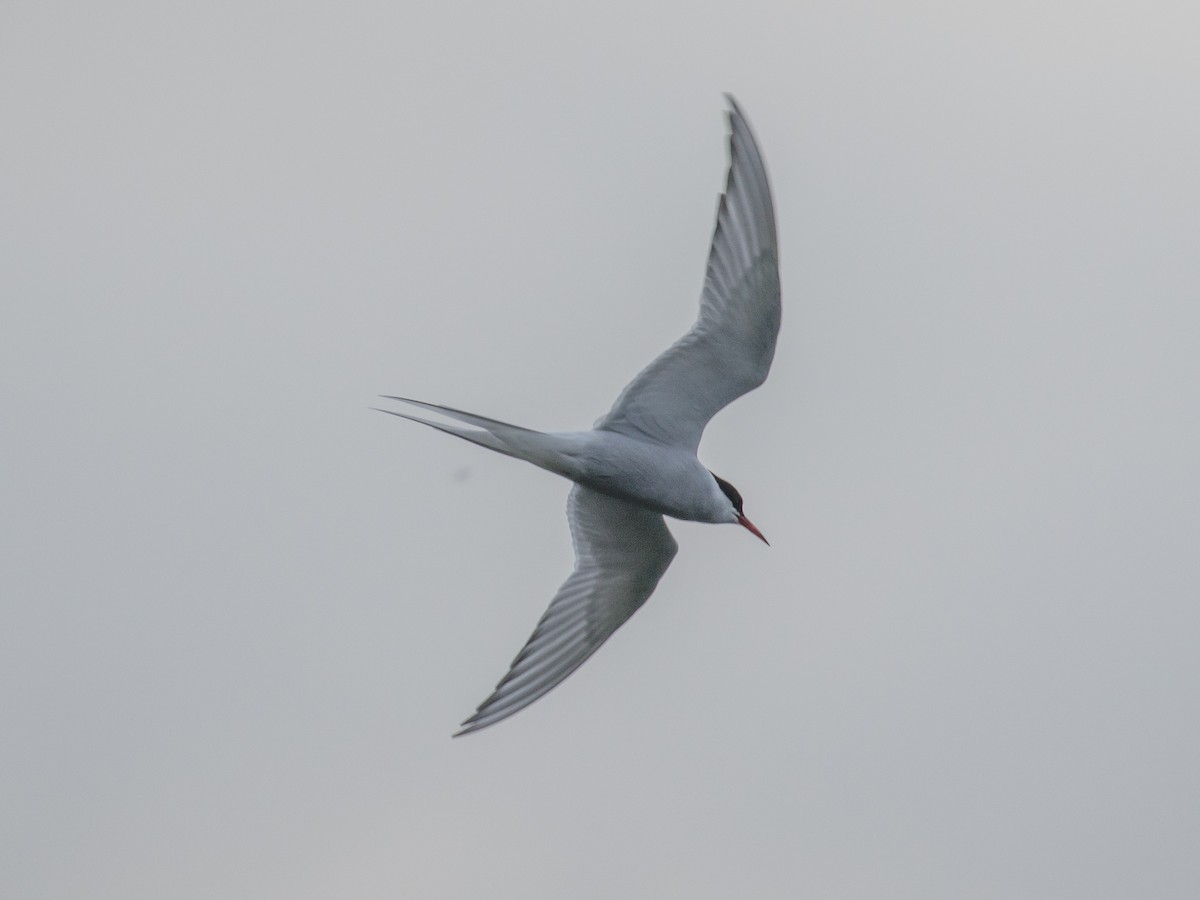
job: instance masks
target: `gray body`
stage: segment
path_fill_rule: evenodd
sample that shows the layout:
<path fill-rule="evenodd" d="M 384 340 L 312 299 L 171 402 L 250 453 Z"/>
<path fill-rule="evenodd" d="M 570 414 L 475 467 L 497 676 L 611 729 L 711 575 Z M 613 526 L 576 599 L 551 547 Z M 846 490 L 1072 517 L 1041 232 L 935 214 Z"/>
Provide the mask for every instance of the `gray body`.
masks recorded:
<path fill-rule="evenodd" d="M 388 397 L 437 414 L 450 422 L 434 421 L 405 413 L 384 410 L 561 475 L 575 483 L 568 502 L 568 517 L 576 553 L 576 565 L 504 678 L 457 733 L 464 734 L 498 722 L 532 703 L 566 678 L 648 599 L 678 550 L 662 516 L 705 523 L 738 523 L 766 542 L 760 531 L 743 515 L 741 494 L 707 470 L 695 455 L 706 424 L 726 404 L 764 383 L 773 359 L 781 314 L 777 243 L 773 205 L 760 151 L 738 105 L 730 98 L 730 165 L 709 255 L 699 316 L 692 328 L 634 378 L 592 430 L 583 432 L 539 432 L 440 405 L 398 397 Z"/>

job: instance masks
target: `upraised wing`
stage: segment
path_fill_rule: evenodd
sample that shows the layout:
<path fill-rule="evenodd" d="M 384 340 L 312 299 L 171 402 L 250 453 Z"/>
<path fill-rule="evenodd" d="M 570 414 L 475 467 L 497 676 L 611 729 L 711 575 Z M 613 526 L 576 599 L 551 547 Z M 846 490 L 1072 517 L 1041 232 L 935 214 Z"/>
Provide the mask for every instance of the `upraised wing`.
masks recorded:
<path fill-rule="evenodd" d="M 596 427 L 695 451 L 708 421 L 724 406 L 765 382 L 773 358 L 781 315 L 776 227 L 770 189 L 762 157 L 746 119 L 734 99 L 729 95 L 730 161 L 725 192 L 721 196 L 698 318 L 692 329 L 642 371 L 623 391 L 610 411 L 596 423 Z"/>
<path fill-rule="evenodd" d="M 463 724 L 456 736 L 482 729 L 518 712 L 558 685 L 600 647 L 649 597 L 676 554 L 677 545 L 666 526 L 662 515 L 577 485 L 571 491 L 568 503 L 568 517 L 576 554 L 576 568 L 558 592 L 527 643 L 493 692 Z"/>

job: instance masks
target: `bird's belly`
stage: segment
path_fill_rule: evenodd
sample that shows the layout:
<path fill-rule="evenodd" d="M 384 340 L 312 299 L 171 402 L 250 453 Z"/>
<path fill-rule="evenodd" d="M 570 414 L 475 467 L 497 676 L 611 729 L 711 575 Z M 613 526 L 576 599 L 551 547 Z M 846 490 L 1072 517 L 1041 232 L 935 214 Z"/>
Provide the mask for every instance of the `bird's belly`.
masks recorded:
<path fill-rule="evenodd" d="M 611 434 L 595 441 L 577 459 L 579 466 L 572 478 L 580 484 L 611 496 L 618 497 L 675 518 L 702 521 L 709 517 L 706 504 L 711 491 L 708 482 L 713 478 L 693 454 Z"/>

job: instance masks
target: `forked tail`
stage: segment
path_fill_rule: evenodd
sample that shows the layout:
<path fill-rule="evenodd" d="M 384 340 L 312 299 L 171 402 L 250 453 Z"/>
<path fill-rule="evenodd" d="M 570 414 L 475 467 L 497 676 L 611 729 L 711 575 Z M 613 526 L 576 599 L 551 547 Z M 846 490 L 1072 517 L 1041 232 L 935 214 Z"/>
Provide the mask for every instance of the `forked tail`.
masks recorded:
<path fill-rule="evenodd" d="M 379 411 L 420 423 L 502 454 L 529 462 L 553 472 L 570 477 L 569 459 L 558 445 L 560 441 L 555 436 L 444 406 L 391 395 L 380 395 L 385 399 L 401 402 L 425 409 L 473 427 L 466 428 L 434 421 L 401 412 L 374 407 Z"/>

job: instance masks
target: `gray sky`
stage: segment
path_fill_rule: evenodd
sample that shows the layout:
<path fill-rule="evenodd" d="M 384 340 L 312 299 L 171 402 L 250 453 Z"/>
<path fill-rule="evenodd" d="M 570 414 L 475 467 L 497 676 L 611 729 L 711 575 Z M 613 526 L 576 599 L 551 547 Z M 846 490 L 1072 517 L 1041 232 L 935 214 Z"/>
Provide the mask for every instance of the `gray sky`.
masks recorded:
<path fill-rule="evenodd" d="M 15 0 L 0 15 L 0 398 L 3 402 L 0 598 L 0 896 L 16 898 L 793 898 L 1193 898 L 1200 894 L 1200 661 L 1200 414 L 1200 130 L 1195 3 L 800 3 L 539 5 L 359 3 L 58 4 Z M 650 603 L 572 679 L 516 718 L 464 740 L 448 736 L 500 677 L 571 565 L 565 481 L 368 409 L 376 393 L 400 392 L 542 429 L 585 427 L 694 317 L 724 160 L 723 90 L 736 93 L 756 128 L 774 181 L 782 244 L 784 327 L 771 380 L 714 420 L 700 455 L 741 490 L 770 550 L 739 529 L 673 523 L 682 551 Z"/>

